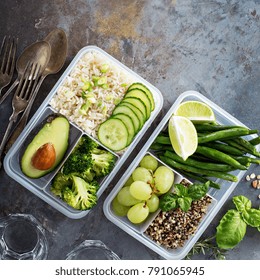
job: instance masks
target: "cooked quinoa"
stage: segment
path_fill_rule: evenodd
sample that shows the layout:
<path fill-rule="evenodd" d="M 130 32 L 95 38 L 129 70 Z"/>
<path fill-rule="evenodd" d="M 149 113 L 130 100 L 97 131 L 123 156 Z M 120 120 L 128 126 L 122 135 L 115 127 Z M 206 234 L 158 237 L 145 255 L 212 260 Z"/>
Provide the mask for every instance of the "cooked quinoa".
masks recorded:
<path fill-rule="evenodd" d="M 209 196 L 205 196 L 199 200 L 193 201 L 190 209 L 186 213 L 179 208 L 166 212 L 160 211 L 157 216 L 150 225 L 145 232 L 149 237 L 159 245 L 161 245 L 168 249 L 173 249 L 183 247 L 186 241 L 194 234 L 197 229 L 199 224 L 206 212 L 208 207 L 212 200 Z M 181 183 L 188 186 L 187 182 L 185 181 Z"/>
<path fill-rule="evenodd" d="M 122 70 L 117 66 L 108 60 L 105 56 L 100 53 L 95 51 L 91 51 L 86 53 L 78 62 L 59 88 L 54 96 L 50 101 L 50 105 L 60 113 L 64 115 L 72 122 L 79 126 L 84 131 L 96 138 L 96 133 L 99 125 L 107 119 L 111 114 L 114 108 L 123 97 L 129 85 L 134 82 L 133 78 L 125 71 Z"/>

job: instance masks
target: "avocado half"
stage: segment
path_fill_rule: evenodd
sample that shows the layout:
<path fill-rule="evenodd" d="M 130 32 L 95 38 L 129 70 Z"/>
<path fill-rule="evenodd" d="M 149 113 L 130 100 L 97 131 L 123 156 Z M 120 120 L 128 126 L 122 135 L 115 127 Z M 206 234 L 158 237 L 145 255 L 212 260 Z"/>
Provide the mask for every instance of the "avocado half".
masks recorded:
<path fill-rule="evenodd" d="M 49 117 L 43 126 L 28 145 L 25 150 L 23 155 L 21 159 L 21 169 L 23 173 L 27 176 L 31 178 L 39 178 L 45 175 L 54 170 L 56 166 L 60 163 L 64 156 L 67 150 L 69 142 L 69 138 L 70 126 L 69 122 L 65 116 L 55 114 Z M 55 159 L 49 169 L 41 170 L 34 167 L 33 163 L 33 159 L 37 153 L 39 157 L 43 154 L 38 151 L 47 143 L 52 145 L 55 151 Z M 46 152 L 44 156 L 48 157 L 48 152 Z M 43 158 L 40 160 L 44 160 Z"/>

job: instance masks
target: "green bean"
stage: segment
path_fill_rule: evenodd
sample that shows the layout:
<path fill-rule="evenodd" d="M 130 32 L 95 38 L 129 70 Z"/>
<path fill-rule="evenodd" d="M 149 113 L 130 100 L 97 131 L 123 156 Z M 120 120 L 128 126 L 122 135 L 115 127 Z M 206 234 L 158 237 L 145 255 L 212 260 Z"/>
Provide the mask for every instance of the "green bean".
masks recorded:
<path fill-rule="evenodd" d="M 220 185 L 213 181 L 208 179 L 207 177 L 204 177 L 198 174 L 189 172 L 184 172 L 186 171 L 181 170 L 181 173 L 187 177 L 188 177 L 195 180 L 200 182 L 205 183 L 209 181 L 210 183 L 210 187 L 217 188 L 215 189 L 220 189 Z"/>
<path fill-rule="evenodd" d="M 171 145 L 171 142 L 169 137 L 161 135 L 160 135 L 158 136 L 157 136 L 154 142 L 157 143 L 167 145 Z"/>
<path fill-rule="evenodd" d="M 239 157 L 233 157 L 242 164 L 243 164 L 243 162 L 247 163 L 246 162 L 250 164 L 250 163 L 259 164 L 260 164 L 260 160 L 259 158 L 255 158 L 246 156 L 243 156 Z"/>
<path fill-rule="evenodd" d="M 164 145 L 163 144 L 155 143 L 155 142 L 151 144 L 150 149 L 155 150 L 163 150 L 164 149 Z"/>
<path fill-rule="evenodd" d="M 244 154 L 244 151 L 240 151 L 242 150 L 236 148 L 222 143 L 216 142 L 208 142 L 210 143 L 206 143 L 202 145 L 205 146 L 216 149 L 217 150 L 224 152 L 228 154 L 234 155 L 241 156 Z"/>
<path fill-rule="evenodd" d="M 191 166 L 200 168 L 208 170 L 217 171 L 221 171 L 226 172 L 234 170 L 234 167 L 231 166 L 226 164 L 221 164 L 206 162 L 199 161 L 189 158 L 185 160 L 184 161 L 181 157 L 174 153 L 169 151 L 164 152 L 164 156 L 168 157 L 176 161 L 177 162 Z"/>
<path fill-rule="evenodd" d="M 175 168 L 183 170 L 187 172 L 190 172 L 208 176 L 213 177 L 219 178 L 230 181 L 237 182 L 237 177 L 233 175 L 228 173 L 215 171 L 211 171 L 199 168 L 194 167 L 179 163 L 169 158 L 164 156 L 160 156 L 160 158 L 163 162 L 172 167 Z"/>
<path fill-rule="evenodd" d="M 246 150 L 244 147 L 237 143 L 233 140 L 223 140 L 221 141 L 229 145 L 230 146 L 234 147 L 242 151 L 244 151 L 245 154 Z"/>
<path fill-rule="evenodd" d="M 253 145 L 255 146 L 259 144 L 260 144 L 260 136 L 259 136 L 255 138 L 248 141 Z"/>
<path fill-rule="evenodd" d="M 224 162 L 236 168 L 237 169 L 244 170 L 248 169 L 246 167 L 242 165 L 232 157 L 218 150 L 203 146 L 198 146 L 196 152 L 197 153 L 201 154 L 210 158 L 220 160 L 218 161 Z"/>
<path fill-rule="evenodd" d="M 253 145 L 248 141 L 244 139 L 239 137 L 239 138 L 234 139 L 234 143 L 235 142 L 243 147 L 244 147 L 244 148 L 248 153 L 256 156 L 260 156 L 260 153 L 258 153 L 255 146 Z"/>
<path fill-rule="evenodd" d="M 195 124 L 195 127 L 198 132 L 217 131 L 228 129 L 235 128 L 245 128 L 241 126 L 224 125 L 220 125 L 204 124 Z"/>
<path fill-rule="evenodd" d="M 219 131 L 216 131 L 203 136 L 199 136 L 198 139 L 198 143 L 204 143 L 219 140 L 241 136 L 251 134 L 251 132 L 249 129 L 241 127 L 242 128 L 235 128 L 227 129 Z"/>

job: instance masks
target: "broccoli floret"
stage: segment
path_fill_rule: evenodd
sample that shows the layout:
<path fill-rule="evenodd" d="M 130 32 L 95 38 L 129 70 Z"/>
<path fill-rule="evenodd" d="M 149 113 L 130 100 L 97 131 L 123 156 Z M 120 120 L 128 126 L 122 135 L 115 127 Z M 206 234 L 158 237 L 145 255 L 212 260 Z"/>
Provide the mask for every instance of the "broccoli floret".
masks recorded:
<path fill-rule="evenodd" d="M 97 178 L 99 178 L 105 176 L 111 172 L 115 164 L 116 156 L 111 153 L 105 150 L 101 150 L 101 149 L 96 148 L 92 150 L 91 156 L 93 161 L 93 164 L 92 168 L 95 173 Z"/>
<path fill-rule="evenodd" d="M 93 182 L 89 183 L 84 180 L 81 178 L 76 176 L 72 176 L 72 179 L 73 183 L 71 188 L 67 187 L 63 190 L 63 197 L 62 195 L 63 200 L 67 203 L 72 207 L 78 210 L 87 210 L 92 208 L 97 202 L 97 198 L 96 194 L 98 186 L 97 182 Z"/>
<path fill-rule="evenodd" d="M 71 187 L 72 185 L 72 180 L 71 176 L 67 175 L 62 174 L 64 173 L 58 172 L 54 179 L 52 184 L 51 187 L 51 192 L 60 197 L 62 197 L 62 192 L 64 188 Z"/>
<path fill-rule="evenodd" d="M 89 137 L 85 135 L 83 136 L 82 136 L 77 146 L 76 150 L 80 153 L 85 155 L 89 155 L 93 149 L 94 149 L 98 147 L 98 143 L 94 141 Z"/>
<path fill-rule="evenodd" d="M 78 150 L 74 151 L 72 153 L 66 161 L 63 167 L 62 171 L 65 175 L 74 174 L 79 174 L 85 172 L 90 169 L 92 168 L 92 160 L 90 156 L 86 154 L 82 153 Z"/>

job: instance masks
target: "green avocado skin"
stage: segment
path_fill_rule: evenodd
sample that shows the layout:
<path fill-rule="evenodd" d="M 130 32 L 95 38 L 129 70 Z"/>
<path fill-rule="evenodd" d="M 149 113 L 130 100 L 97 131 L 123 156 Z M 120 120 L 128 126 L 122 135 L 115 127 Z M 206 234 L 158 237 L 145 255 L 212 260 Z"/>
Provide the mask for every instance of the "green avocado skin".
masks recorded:
<path fill-rule="evenodd" d="M 28 145 L 25 150 L 21 159 L 21 169 L 23 173 L 27 176 L 31 178 L 39 178 L 49 173 L 56 168 L 63 158 L 68 148 L 69 140 L 70 124 L 66 117 L 58 115 L 48 119 L 43 126 L 34 137 Z M 40 170 L 35 168 L 32 164 L 32 159 L 37 150 L 46 143 L 52 143 L 56 153 L 56 157 L 55 161 L 53 165 L 50 169 L 44 170 Z"/>

